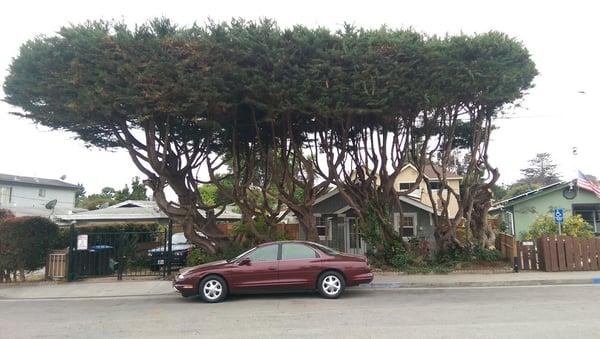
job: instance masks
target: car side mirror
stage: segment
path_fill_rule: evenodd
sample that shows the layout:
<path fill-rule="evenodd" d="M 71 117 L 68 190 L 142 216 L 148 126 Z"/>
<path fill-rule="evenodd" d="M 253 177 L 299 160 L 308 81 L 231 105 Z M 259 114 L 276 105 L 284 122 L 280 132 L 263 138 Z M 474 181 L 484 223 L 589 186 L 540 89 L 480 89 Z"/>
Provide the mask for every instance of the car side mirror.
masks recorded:
<path fill-rule="evenodd" d="M 246 257 L 247 258 L 244 258 L 240 261 L 238 265 L 241 266 L 245 265 L 249 265 L 250 263 L 250 258 Z"/>

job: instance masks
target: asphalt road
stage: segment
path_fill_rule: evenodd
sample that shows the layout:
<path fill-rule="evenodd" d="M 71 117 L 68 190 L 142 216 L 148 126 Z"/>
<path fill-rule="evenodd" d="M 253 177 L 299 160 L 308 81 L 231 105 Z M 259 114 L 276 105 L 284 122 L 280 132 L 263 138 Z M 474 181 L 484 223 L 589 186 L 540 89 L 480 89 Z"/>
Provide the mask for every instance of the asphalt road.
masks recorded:
<path fill-rule="evenodd" d="M 571 285 L 567 286 L 549 286 L 482 288 L 350 290 L 338 300 L 325 300 L 314 294 L 247 295 L 231 297 L 221 304 L 205 304 L 196 298 L 184 299 L 175 294 L 146 298 L 136 297 L 75 299 L 0 300 L 0 338 L 63 337 L 84 338 L 132 338 L 167 337 L 245 338 L 296 337 L 376 338 L 600 338 L 600 285 Z"/>

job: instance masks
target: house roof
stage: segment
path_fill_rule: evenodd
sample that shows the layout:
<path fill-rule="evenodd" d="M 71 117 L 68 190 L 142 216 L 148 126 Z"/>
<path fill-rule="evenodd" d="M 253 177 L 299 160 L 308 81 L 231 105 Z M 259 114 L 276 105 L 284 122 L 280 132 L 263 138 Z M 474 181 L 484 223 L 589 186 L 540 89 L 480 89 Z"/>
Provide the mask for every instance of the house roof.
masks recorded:
<path fill-rule="evenodd" d="M 433 208 L 417 200 L 407 196 L 401 195 L 399 197 L 400 201 L 401 201 L 418 208 L 426 211 L 429 213 L 433 213 Z M 339 192 L 336 187 L 322 196 L 315 200 L 314 205 L 329 198 L 335 195 Z M 345 206 L 345 207 L 335 212 L 336 214 L 341 213 L 349 209 L 349 206 Z"/>
<path fill-rule="evenodd" d="M 441 166 L 433 164 L 428 164 L 424 166 L 423 171 L 424 176 L 425 176 L 430 179 L 438 179 L 438 177 L 437 173 L 442 173 L 443 169 Z M 447 169 L 446 172 L 446 178 L 449 179 L 462 179 L 462 177 L 453 171 Z M 408 164 L 403 167 L 403 171 L 406 167 L 411 167 L 417 171 L 417 167 L 412 164 Z"/>
<path fill-rule="evenodd" d="M 531 190 L 522 194 L 494 203 L 490 211 L 491 212 L 514 205 L 533 198 L 565 187 L 572 183 L 572 181 L 561 181 L 533 190 Z"/>
<path fill-rule="evenodd" d="M 63 188 L 73 190 L 77 190 L 79 187 L 76 185 L 59 180 L 55 179 L 48 179 L 35 177 L 17 176 L 18 175 L 2 174 L 0 172 L 0 182 L 4 182 L 14 184 L 28 185 L 39 186 L 46 186 Z"/>
<path fill-rule="evenodd" d="M 106 208 L 72 214 L 60 215 L 59 217 L 64 220 L 129 220 L 160 219 L 168 219 L 168 216 L 162 212 L 154 201 L 134 200 L 128 200 Z M 234 212 L 231 206 L 227 206 L 225 210 L 216 218 L 219 220 L 237 220 L 241 219 L 241 214 Z M 205 211 L 199 211 L 204 216 L 206 216 Z"/>
<path fill-rule="evenodd" d="M 43 207 L 27 206 L 11 206 L 7 207 L 14 215 L 18 217 L 23 216 L 32 216 L 49 217 L 53 215 L 67 215 L 65 214 L 87 211 L 87 210 L 79 208 L 65 208 L 57 207 L 51 210 Z"/>

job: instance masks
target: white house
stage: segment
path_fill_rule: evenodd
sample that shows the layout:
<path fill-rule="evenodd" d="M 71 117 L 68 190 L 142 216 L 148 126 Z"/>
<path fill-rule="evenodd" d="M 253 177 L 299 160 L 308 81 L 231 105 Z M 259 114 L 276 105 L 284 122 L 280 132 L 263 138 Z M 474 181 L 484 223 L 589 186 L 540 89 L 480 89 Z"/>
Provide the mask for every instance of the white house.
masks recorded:
<path fill-rule="evenodd" d="M 0 174 L 0 208 L 9 209 L 17 216 L 40 216 L 49 217 L 53 214 L 65 214 L 70 213 L 75 210 L 75 199 L 78 186 L 60 180 L 21 176 L 6 174 Z M 54 206 L 48 204 L 56 199 Z"/>

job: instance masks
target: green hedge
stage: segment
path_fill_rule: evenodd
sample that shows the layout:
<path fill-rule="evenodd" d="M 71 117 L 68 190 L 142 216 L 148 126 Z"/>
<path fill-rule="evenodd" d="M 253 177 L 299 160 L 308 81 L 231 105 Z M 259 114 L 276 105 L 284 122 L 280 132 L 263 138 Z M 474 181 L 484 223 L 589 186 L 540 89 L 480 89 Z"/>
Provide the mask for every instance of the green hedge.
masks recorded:
<path fill-rule="evenodd" d="M 22 279 L 24 279 L 24 270 L 34 270 L 44 266 L 48 253 L 53 249 L 57 247 L 59 231 L 58 225 L 46 218 L 38 217 L 16 217 L 7 219 L 0 223 L 0 273 L 20 271 Z"/>
<path fill-rule="evenodd" d="M 147 240 L 155 240 L 160 242 L 164 241 L 163 236 L 166 231 L 166 226 L 156 223 L 149 223 L 145 224 L 135 223 L 122 223 L 103 226 L 94 226 L 76 227 L 77 234 L 111 233 L 126 232 L 164 232 L 157 234 L 157 237 Z M 64 227 L 59 230 L 59 234 L 57 243 L 58 248 L 65 248 L 69 246 L 70 232 L 70 227 Z"/>

